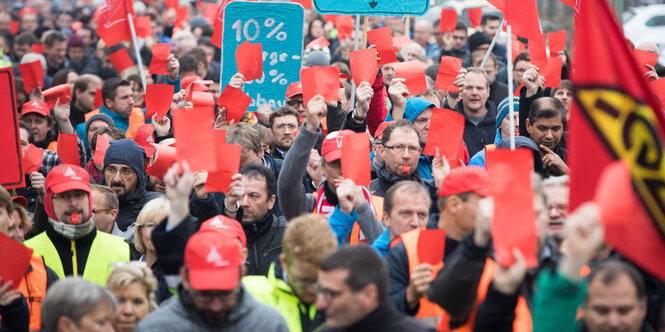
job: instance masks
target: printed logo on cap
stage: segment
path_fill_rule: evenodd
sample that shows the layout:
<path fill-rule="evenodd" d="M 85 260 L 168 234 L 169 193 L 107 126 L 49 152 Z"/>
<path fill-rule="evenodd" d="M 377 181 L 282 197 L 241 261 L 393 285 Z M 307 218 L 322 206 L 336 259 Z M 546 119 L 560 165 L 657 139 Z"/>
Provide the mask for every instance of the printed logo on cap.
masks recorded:
<path fill-rule="evenodd" d="M 217 217 L 210 222 L 210 226 L 213 227 L 224 229 L 229 229 L 229 227 L 223 223 Z"/>
<path fill-rule="evenodd" d="M 335 131 L 330 133 L 326 136 L 326 140 L 331 140 L 335 139 L 336 141 L 337 148 L 340 148 L 341 150 L 342 145 L 343 137 L 340 136 L 340 131 Z"/>
<path fill-rule="evenodd" d="M 217 267 L 221 267 L 230 265 L 228 261 L 223 260 L 222 256 L 219 252 L 215 246 L 211 246 L 207 258 L 207 262 L 212 264 Z"/>
<path fill-rule="evenodd" d="M 68 177 L 72 177 L 72 179 L 78 180 L 82 180 L 82 178 L 77 175 L 71 168 L 72 167 L 67 167 L 67 168 L 64 175 Z"/>

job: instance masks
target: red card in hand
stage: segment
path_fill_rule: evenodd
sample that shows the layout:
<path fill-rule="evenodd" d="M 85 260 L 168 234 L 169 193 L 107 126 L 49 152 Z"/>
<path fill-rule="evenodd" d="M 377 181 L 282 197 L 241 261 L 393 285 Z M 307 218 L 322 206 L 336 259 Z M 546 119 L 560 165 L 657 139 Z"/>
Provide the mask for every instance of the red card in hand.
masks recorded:
<path fill-rule="evenodd" d="M 353 30 L 353 18 L 349 15 L 341 15 L 336 18 L 334 23 L 336 28 L 338 32 L 338 40 L 342 40 L 347 38 L 351 38 L 351 34 Z"/>
<path fill-rule="evenodd" d="M 18 288 L 28 269 L 30 260 L 32 256 L 33 249 L 27 247 L 3 233 L 0 233 L 0 260 L 3 264 L 0 264 L 0 276 L 2 279 L 2 285 L 6 284 L 8 281 L 12 281 L 12 285 L 8 290 L 13 290 Z"/>
<path fill-rule="evenodd" d="M 410 61 L 393 64 L 392 66 L 395 72 L 395 77 L 400 78 L 404 78 L 405 80 L 404 84 L 406 85 L 411 95 L 415 95 L 427 92 L 427 89 L 425 73 L 422 64 L 417 60 Z"/>
<path fill-rule="evenodd" d="M 232 144 L 222 144 L 223 141 L 216 140 L 217 166 L 217 171 L 208 173 L 208 177 L 204 186 L 205 192 L 227 192 L 230 184 L 232 183 L 231 177 L 239 171 L 240 155 L 242 148 L 240 145 Z M 225 132 L 217 130 L 216 134 L 221 135 L 225 135 Z"/>
<path fill-rule="evenodd" d="M 443 34 L 447 31 L 454 32 L 458 17 L 457 16 L 457 11 L 454 9 L 449 9 L 445 8 L 441 10 L 440 25 L 440 30 Z"/>
<path fill-rule="evenodd" d="M 221 108 L 225 106 L 227 121 L 230 125 L 232 120 L 234 124 L 240 122 L 251 102 L 251 98 L 248 96 L 241 90 L 231 86 L 227 85 L 224 89 L 217 102 L 217 105 Z"/>
<path fill-rule="evenodd" d="M 650 69 L 645 66 L 645 64 L 652 65 L 650 66 L 655 66 L 658 58 L 657 54 L 652 52 L 639 49 L 634 49 L 633 54 L 636 61 L 641 74 L 643 75 L 649 71 Z"/>
<path fill-rule="evenodd" d="M 21 76 L 23 80 L 24 89 L 29 95 L 38 85 L 42 88 L 44 88 L 44 75 L 41 60 L 37 60 L 32 62 L 17 65 Z"/>
<path fill-rule="evenodd" d="M 352 76 L 356 86 L 359 86 L 361 82 L 365 81 L 372 85 L 376 79 L 377 67 L 378 66 L 377 59 L 377 53 L 375 49 L 372 48 L 368 49 L 362 49 L 350 53 L 350 65 Z"/>
<path fill-rule="evenodd" d="M 418 239 L 418 252 L 420 263 L 427 263 L 431 265 L 435 265 L 443 261 L 445 250 L 445 229 L 422 229 Z"/>
<path fill-rule="evenodd" d="M 139 17 L 135 17 L 134 20 L 135 29 L 137 37 L 142 38 L 148 38 L 152 36 L 152 32 L 150 16 L 141 16 Z"/>
<path fill-rule="evenodd" d="M 435 156 L 437 147 L 438 147 L 440 156 L 448 159 L 454 161 L 450 163 L 451 166 L 460 163 L 454 159 L 459 155 L 462 144 L 465 121 L 464 116 L 450 109 L 446 109 L 434 108 L 432 112 L 430 123 L 430 128 L 435 129 L 428 131 L 427 139 L 423 154 Z"/>
<path fill-rule="evenodd" d="M 45 50 L 45 46 L 41 44 L 35 43 L 31 45 L 31 53 L 43 54 Z"/>
<path fill-rule="evenodd" d="M 531 177 L 533 170 L 533 151 L 529 149 L 518 149 L 514 151 L 506 149 L 498 149 L 486 152 L 486 164 L 490 179 L 490 191 L 494 201 L 494 217 L 492 221 L 492 237 L 499 264 L 506 267 L 513 265 L 515 261 L 513 252 L 513 248 L 518 248 L 524 257 L 528 268 L 534 268 L 538 266 L 537 253 L 537 241 L 536 214 L 533 208 L 534 204 L 534 198 L 531 183 Z"/>
<path fill-rule="evenodd" d="M 396 62 L 398 61 L 395 53 L 391 31 L 390 26 L 380 28 L 371 30 L 367 32 L 368 41 L 370 45 L 375 45 L 380 58 L 379 65 L 383 65 L 389 63 Z"/>
<path fill-rule="evenodd" d="M 437 78 L 435 84 L 435 88 L 440 90 L 449 91 L 447 92 L 457 93 L 460 89 L 454 84 L 456 77 L 460 74 L 460 70 L 462 66 L 462 59 L 454 57 L 446 56 L 442 56 L 441 59 L 439 70 L 437 74 Z"/>
<path fill-rule="evenodd" d="M 318 38 L 306 45 L 305 49 L 310 49 L 315 47 L 316 45 L 320 49 L 330 46 L 330 42 L 323 36 L 322 36 Z"/>
<path fill-rule="evenodd" d="M 474 28 L 480 26 L 482 18 L 482 7 L 478 7 L 480 8 L 475 8 L 467 9 L 467 13 L 471 24 L 471 27 Z"/>
<path fill-rule="evenodd" d="M 545 47 L 545 34 L 535 34 L 530 38 L 528 40 L 529 54 L 531 59 L 531 63 L 538 67 L 540 69 L 546 68 L 547 64 L 547 55 Z"/>
<path fill-rule="evenodd" d="M 71 87 L 67 84 L 63 84 L 50 88 L 42 92 L 43 98 L 44 96 L 44 101 L 47 105 L 49 109 L 52 109 L 55 105 L 57 99 L 60 105 L 67 103 L 67 98 L 71 98 Z"/>
<path fill-rule="evenodd" d="M 104 165 L 104 159 L 106 151 L 110 145 L 110 141 L 109 140 L 106 136 L 102 135 L 97 135 L 96 142 L 95 152 L 93 162 L 96 164 Z"/>
<path fill-rule="evenodd" d="M 313 66 L 315 67 L 303 68 L 301 71 L 301 80 L 303 88 L 303 100 L 304 104 L 308 103 L 310 99 L 317 95 L 322 95 L 325 99 L 325 101 L 339 101 L 339 67 L 321 66 Z"/>
<path fill-rule="evenodd" d="M 344 136 L 342 143 L 342 153 L 341 157 L 342 173 L 344 178 L 353 180 L 356 185 L 363 186 L 369 185 L 371 181 L 371 166 L 369 140 L 368 135 L 364 132 L 360 133 L 355 133 Z"/>
<path fill-rule="evenodd" d="M 153 74 L 157 74 L 168 75 L 169 73 L 167 69 L 168 60 L 167 60 L 170 53 L 170 43 L 161 43 L 157 44 L 152 44 L 152 57 L 149 69 L 149 73 Z"/>
<path fill-rule="evenodd" d="M 155 150 L 152 161 L 148 168 L 146 169 L 146 173 L 159 179 L 162 180 L 164 176 L 168 170 L 177 160 L 176 153 L 177 155 L 177 150 L 175 147 L 159 144 L 151 143 Z"/>
<path fill-rule="evenodd" d="M 403 36 L 398 36 L 393 38 L 393 51 L 398 52 L 401 48 L 406 46 L 412 43 L 413 42 L 409 36 L 407 35 L 401 35 Z"/>
<path fill-rule="evenodd" d="M 545 87 L 559 88 L 561 83 L 562 62 L 562 58 L 557 56 L 548 58 L 548 64 L 546 69 L 540 71 L 545 80 Z"/>
<path fill-rule="evenodd" d="M 235 54 L 237 67 L 239 73 L 243 74 L 245 81 L 251 81 L 263 77 L 263 64 L 262 47 L 261 43 L 250 44 L 248 40 L 237 46 Z"/>
<path fill-rule="evenodd" d="M 118 73 L 122 73 L 125 70 L 135 65 L 130 56 L 126 48 L 121 48 L 113 53 L 109 54 L 109 59 Z"/>
<path fill-rule="evenodd" d="M 179 164 L 183 161 L 187 160 L 192 171 L 212 171 L 216 170 L 215 150 L 214 144 L 210 144 L 214 141 L 213 133 L 214 117 L 214 112 L 201 111 L 186 109 L 175 109 L 172 111 L 173 119 L 172 123 L 173 125 L 174 136 L 177 142 L 177 156 Z"/>
<path fill-rule="evenodd" d="M 653 91 L 660 101 L 661 107 L 661 109 L 665 109 L 665 78 L 662 78 L 657 80 L 649 82 L 649 85 L 652 91 Z"/>
<path fill-rule="evenodd" d="M 558 52 L 564 50 L 566 45 L 566 30 L 561 30 L 551 33 L 547 33 L 547 37 L 550 53 L 550 57 L 556 56 Z"/>
<path fill-rule="evenodd" d="M 157 113 L 156 121 L 161 121 L 168 112 L 171 106 L 172 99 L 174 92 L 174 86 L 169 84 L 151 84 L 146 86 L 146 93 L 144 98 L 146 111 L 146 118 L 151 119 L 153 114 Z"/>
<path fill-rule="evenodd" d="M 37 147 L 32 144 L 29 144 L 25 154 L 23 157 L 23 167 L 25 174 L 30 174 L 34 172 L 38 171 L 41 166 L 43 158 L 44 152 L 43 150 Z"/>
<path fill-rule="evenodd" d="M 80 166 L 80 162 L 79 151 L 76 134 L 66 134 L 60 133 L 58 138 L 57 145 L 57 153 L 60 159 L 63 164 L 69 164 L 73 165 Z"/>
<path fill-rule="evenodd" d="M 95 93 L 94 104 L 92 105 L 96 108 L 99 108 L 103 103 L 101 89 L 97 89 Z"/>

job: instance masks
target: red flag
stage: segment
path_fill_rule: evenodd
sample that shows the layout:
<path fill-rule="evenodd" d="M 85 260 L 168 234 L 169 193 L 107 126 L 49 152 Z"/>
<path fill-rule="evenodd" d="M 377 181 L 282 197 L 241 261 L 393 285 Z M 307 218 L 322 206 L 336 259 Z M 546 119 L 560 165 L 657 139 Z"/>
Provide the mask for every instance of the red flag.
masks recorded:
<path fill-rule="evenodd" d="M 536 0 L 487 0 L 499 10 L 503 12 L 507 24 L 512 25 L 512 33 L 520 37 L 529 38 L 535 34 L 540 34 L 541 31 Z"/>
<path fill-rule="evenodd" d="M 604 0 L 586 0 L 580 10 L 575 31 L 575 67 L 572 78 L 576 87 L 569 132 L 569 162 L 571 170 L 570 205 L 571 210 L 593 197 L 602 169 L 615 160 L 621 160 L 628 166 L 634 195 L 640 203 L 632 216 L 648 215 L 651 222 L 639 224 L 639 230 L 644 233 L 665 233 L 665 203 L 660 192 L 665 186 L 663 154 L 663 128 L 665 121 L 662 112 L 653 111 L 659 109 L 657 101 L 640 73 L 612 11 Z M 628 246 L 618 237 L 608 241 L 626 257 L 648 254 L 640 251 L 639 246 Z M 652 271 L 663 268 L 659 260 L 635 261 L 647 270 Z M 638 225 L 634 218 L 627 218 L 621 221 L 630 224 L 633 229 Z M 663 242 L 662 236 L 657 238 Z"/>
<path fill-rule="evenodd" d="M 129 28 L 128 19 L 128 14 L 134 15 L 132 0 L 104 0 L 103 4 L 99 8 L 99 18 L 96 32 L 105 42 L 107 47 L 110 47 L 122 41 L 133 39 Z"/>
<path fill-rule="evenodd" d="M 222 48 L 223 24 L 223 18 L 224 10 L 225 6 L 233 0 L 223 0 L 220 6 L 214 21 L 214 25 L 213 36 L 211 37 L 211 41 L 217 48 Z"/>

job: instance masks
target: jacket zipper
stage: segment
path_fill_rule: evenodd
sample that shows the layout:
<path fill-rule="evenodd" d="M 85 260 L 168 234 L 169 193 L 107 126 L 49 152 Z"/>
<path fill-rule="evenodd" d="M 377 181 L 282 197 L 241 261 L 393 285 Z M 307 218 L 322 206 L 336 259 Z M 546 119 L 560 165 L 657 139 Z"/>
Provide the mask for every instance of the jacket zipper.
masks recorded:
<path fill-rule="evenodd" d="M 74 240 L 71 240 L 71 244 L 72 260 L 73 272 L 73 276 L 78 276 L 77 265 L 77 256 L 75 242 Z"/>

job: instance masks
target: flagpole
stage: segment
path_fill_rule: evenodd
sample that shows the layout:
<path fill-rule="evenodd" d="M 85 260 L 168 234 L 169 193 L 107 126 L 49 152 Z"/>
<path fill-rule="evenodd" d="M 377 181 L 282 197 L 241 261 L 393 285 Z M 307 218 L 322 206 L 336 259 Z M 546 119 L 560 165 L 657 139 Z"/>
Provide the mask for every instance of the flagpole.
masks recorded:
<path fill-rule="evenodd" d="M 509 100 L 508 104 L 509 108 L 509 117 L 510 149 L 515 151 L 515 126 L 513 114 L 514 114 L 513 92 L 513 78 L 512 73 L 513 69 L 512 54 L 512 42 L 511 25 L 507 25 L 507 33 L 509 37 L 507 40 L 507 57 L 508 89 L 508 93 Z M 487 57 L 487 54 L 483 63 L 483 65 Z M 495 38 L 496 41 L 496 35 Z"/>
<path fill-rule="evenodd" d="M 502 20 L 496 33 L 481 63 L 480 68 L 484 68 L 484 66 L 486 62 L 489 57 L 489 55 L 492 51 L 498 39 L 498 37 L 501 31 L 501 29 L 504 23 L 504 20 Z"/>
<path fill-rule="evenodd" d="M 132 33 L 132 42 L 134 45 L 134 53 L 136 53 L 136 62 L 139 67 L 139 74 L 141 77 L 141 84 L 143 84 L 143 92 L 147 91 L 146 90 L 145 81 L 145 75 L 143 72 L 143 61 L 141 61 L 141 50 L 139 50 L 139 44 L 136 37 L 136 31 L 134 28 L 134 21 L 132 18 L 132 13 L 127 14 L 127 20 L 129 23 L 129 29 Z"/>
<path fill-rule="evenodd" d="M 355 17 L 355 25 L 354 46 L 354 51 L 357 51 L 359 48 L 359 39 L 360 15 L 357 14 Z M 350 102 L 352 106 L 350 107 L 354 108 L 355 106 L 355 94 L 356 88 L 355 84 L 352 79 L 351 88 L 352 88 L 351 95 L 351 100 Z"/>

